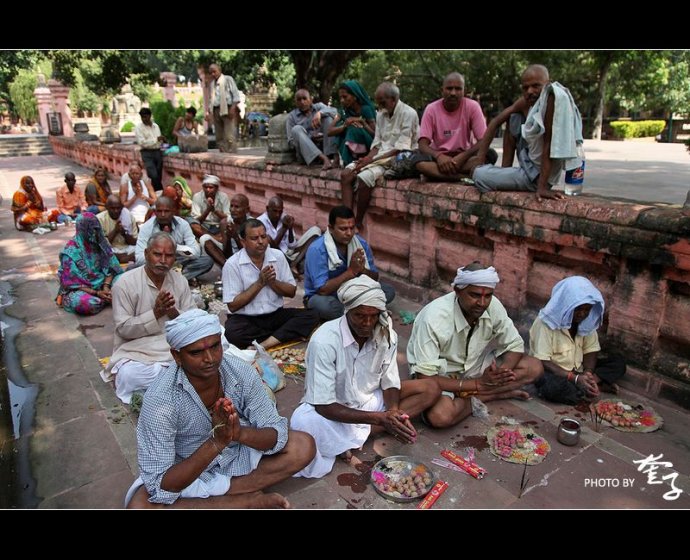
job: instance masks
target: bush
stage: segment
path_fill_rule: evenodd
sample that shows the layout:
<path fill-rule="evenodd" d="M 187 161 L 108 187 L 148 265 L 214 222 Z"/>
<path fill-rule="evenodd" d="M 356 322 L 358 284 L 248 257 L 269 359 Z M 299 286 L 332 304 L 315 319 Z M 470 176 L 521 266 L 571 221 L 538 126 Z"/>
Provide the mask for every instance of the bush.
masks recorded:
<path fill-rule="evenodd" d="M 662 132 L 665 126 L 665 121 L 657 120 L 647 120 L 643 121 L 612 121 L 610 125 L 616 138 L 629 138 L 654 137 Z"/>
<path fill-rule="evenodd" d="M 132 121 L 128 121 L 121 127 L 120 132 L 127 133 L 131 132 L 135 129 L 135 125 Z"/>
<path fill-rule="evenodd" d="M 169 101 L 159 101 L 151 104 L 151 109 L 154 121 L 159 127 L 163 136 L 165 136 L 167 142 L 173 144 L 175 143 L 175 137 L 171 134 L 178 117 L 184 116 L 186 109 L 183 105 L 181 105 L 175 109 Z"/>

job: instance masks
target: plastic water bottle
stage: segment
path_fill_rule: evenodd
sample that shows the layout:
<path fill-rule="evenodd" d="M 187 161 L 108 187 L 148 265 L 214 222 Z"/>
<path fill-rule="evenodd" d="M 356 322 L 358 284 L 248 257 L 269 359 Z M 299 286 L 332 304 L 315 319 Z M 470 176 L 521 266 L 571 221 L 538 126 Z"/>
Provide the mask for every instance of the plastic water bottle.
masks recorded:
<path fill-rule="evenodd" d="M 564 191 L 567 196 L 576 196 L 582 194 L 584 180 L 585 166 L 585 157 L 584 150 L 581 144 L 577 147 L 577 154 L 581 161 L 581 165 L 577 168 L 565 172 L 565 180 Z"/>

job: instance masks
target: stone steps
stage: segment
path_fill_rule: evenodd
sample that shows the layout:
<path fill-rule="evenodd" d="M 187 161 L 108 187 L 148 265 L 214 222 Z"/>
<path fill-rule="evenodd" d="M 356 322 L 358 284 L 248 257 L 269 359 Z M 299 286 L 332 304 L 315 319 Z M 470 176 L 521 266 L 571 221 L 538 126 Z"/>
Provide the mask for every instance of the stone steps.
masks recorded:
<path fill-rule="evenodd" d="M 7 136 L 0 136 L 0 157 L 19 157 L 24 156 L 47 155 L 53 154 L 52 146 L 47 136 L 44 135 L 40 136 L 30 135 L 14 136 L 9 135 Z"/>

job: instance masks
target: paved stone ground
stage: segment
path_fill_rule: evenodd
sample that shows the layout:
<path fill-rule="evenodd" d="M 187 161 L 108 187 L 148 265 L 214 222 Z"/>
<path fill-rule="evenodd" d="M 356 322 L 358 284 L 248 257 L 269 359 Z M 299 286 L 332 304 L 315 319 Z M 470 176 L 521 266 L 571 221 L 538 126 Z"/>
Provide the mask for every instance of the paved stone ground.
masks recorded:
<path fill-rule="evenodd" d="M 661 401 L 652 402 L 633 393 L 624 386 L 623 397 L 652 405 L 665 421 L 663 429 L 650 434 L 627 434 L 608 427 L 593 432 L 589 416 L 569 406 L 548 404 L 539 400 L 490 402 L 491 417 L 484 421 L 472 417 L 449 430 L 432 430 L 418 424 L 420 436 L 415 446 L 404 446 L 387 436 L 368 442 L 356 456 L 362 463 L 358 466 L 337 462 L 333 472 L 321 480 L 292 479 L 276 486 L 296 508 L 355 509 L 411 509 L 415 504 L 396 504 L 379 497 L 368 483 L 368 469 L 378 457 L 405 454 L 430 464 L 443 448 L 459 450 L 473 446 L 477 451 L 477 462 L 489 472 L 482 481 L 432 465 L 433 472 L 451 485 L 434 507 L 447 508 L 690 508 L 690 434 L 687 430 L 689 415 Z M 66 171 L 74 171 L 78 178 L 89 176 L 88 170 L 54 156 L 3 159 L 0 171 L 0 194 L 6 199 L 0 210 L 0 280 L 12 284 L 15 303 L 3 311 L 25 323 L 16 341 L 24 374 L 38 389 L 33 422 L 17 443 L 4 439 L 2 450 L 27 448 L 29 478 L 19 503 L 27 507 L 54 508 L 121 508 L 124 494 L 136 474 L 135 417 L 117 400 L 111 387 L 100 380 L 98 358 L 110 355 L 112 348 L 112 313 L 107 309 L 95 317 L 78 318 L 55 307 L 57 254 L 74 230 L 66 227 L 41 237 L 13 230 L 8 201 L 22 175 L 32 174 L 48 206 L 54 205 L 54 192 Z M 529 482 L 522 498 L 518 499 L 523 466 L 503 462 L 489 453 L 484 434 L 505 416 L 530 425 L 550 442 L 553 450 L 542 464 L 527 468 Z M 660 453 L 675 469 L 660 468 L 659 476 L 679 472 L 674 484 L 684 491 L 676 501 L 665 500 L 662 495 L 669 490 L 668 481 L 663 485 L 650 484 L 646 475 L 637 471 L 632 461 Z M 564 447 L 555 440 L 556 426 L 562 416 L 573 416 L 584 422 L 583 437 L 578 447 Z M 277 394 L 278 410 L 288 417 L 302 396 L 302 381 L 289 378 L 287 388 Z M 407 377 L 404 350 L 412 327 L 396 323 L 400 338 L 399 361 L 403 378 Z M 401 309 L 418 311 L 417 303 L 398 298 L 391 308 L 397 318 Z M 589 479 L 608 479 L 619 487 L 590 487 Z M 623 487 L 623 479 L 634 479 L 633 487 Z"/>

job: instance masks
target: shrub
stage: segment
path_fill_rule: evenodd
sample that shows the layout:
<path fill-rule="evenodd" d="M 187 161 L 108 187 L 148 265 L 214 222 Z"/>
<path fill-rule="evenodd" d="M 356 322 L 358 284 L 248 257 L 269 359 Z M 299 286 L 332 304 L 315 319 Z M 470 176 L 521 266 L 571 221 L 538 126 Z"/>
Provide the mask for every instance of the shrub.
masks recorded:
<path fill-rule="evenodd" d="M 120 132 L 127 133 L 131 132 L 135 129 L 135 124 L 130 121 L 126 121 L 122 127 L 121 126 Z"/>
<path fill-rule="evenodd" d="M 665 122 L 661 120 L 648 120 L 644 121 L 614 121 L 610 123 L 616 138 L 628 138 L 653 137 L 661 133 L 665 126 Z"/>
<path fill-rule="evenodd" d="M 159 127 L 163 136 L 165 136 L 167 142 L 173 144 L 175 139 L 172 133 L 177 117 L 184 116 L 186 108 L 182 105 L 176 108 L 175 109 L 169 101 L 159 101 L 151 104 L 151 109 L 154 121 Z"/>

